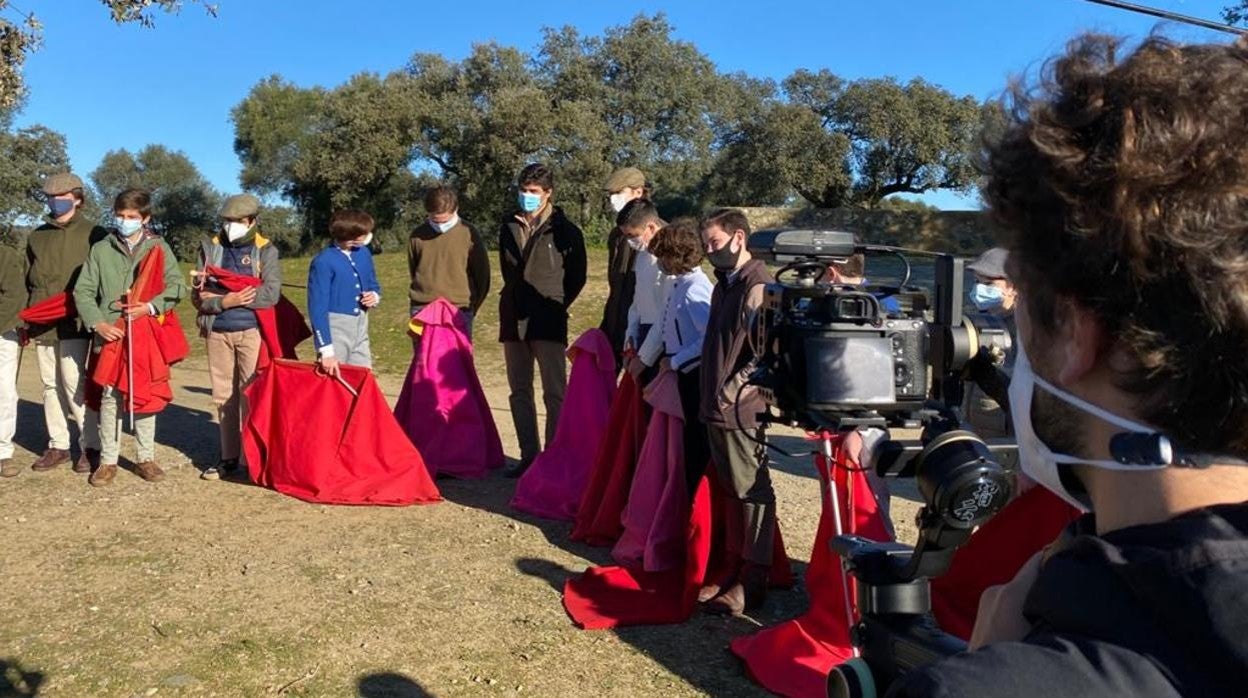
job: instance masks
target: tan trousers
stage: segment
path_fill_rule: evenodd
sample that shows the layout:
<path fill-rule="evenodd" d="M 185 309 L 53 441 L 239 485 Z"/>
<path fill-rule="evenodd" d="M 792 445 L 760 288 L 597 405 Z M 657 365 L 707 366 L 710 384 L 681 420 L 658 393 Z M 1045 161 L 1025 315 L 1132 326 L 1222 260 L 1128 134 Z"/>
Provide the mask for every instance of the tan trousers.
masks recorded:
<path fill-rule="evenodd" d="M 119 461 L 121 436 L 127 408 L 123 394 L 110 387 L 103 390 L 100 415 L 101 463 L 116 465 Z M 135 414 L 134 419 L 134 434 L 136 442 L 136 463 L 155 461 L 155 444 L 156 414 Z"/>
<path fill-rule="evenodd" d="M 534 362 L 536 362 L 540 373 L 544 403 L 546 408 L 545 433 L 545 443 L 549 444 L 553 439 L 566 389 L 567 374 L 566 347 L 563 343 L 548 341 L 506 341 L 504 345 L 504 355 L 510 392 L 509 401 L 522 459 L 532 461 L 541 451 L 538 435 L 534 388 Z"/>
<path fill-rule="evenodd" d="M 209 332 L 207 338 L 207 353 L 213 402 L 216 406 L 220 432 L 220 459 L 227 460 L 240 458 L 241 450 L 241 427 L 245 409 L 242 398 L 241 391 L 254 375 L 261 345 L 261 338 L 257 328 L 234 332 Z"/>
<path fill-rule="evenodd" d="M 48 448 L 70 451 L 70 437 L 67 418 L 71 417 L 78 428 L 80 448 L 99 449 L 99 413 L 86 408 L 84 402 L 84 386 L 87 359 L 90 343 L 87 339 L 58 339 L 54 329 L 35 338 L 35 349 L 43 390 L 43 402 L 45 422 L 49 437 Z"/>

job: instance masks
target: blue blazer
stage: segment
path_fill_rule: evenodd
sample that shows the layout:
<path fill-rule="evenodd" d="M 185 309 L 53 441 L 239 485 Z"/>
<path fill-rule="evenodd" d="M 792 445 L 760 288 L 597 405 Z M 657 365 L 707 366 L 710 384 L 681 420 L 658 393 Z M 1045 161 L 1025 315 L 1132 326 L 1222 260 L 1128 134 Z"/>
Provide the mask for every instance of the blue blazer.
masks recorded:
<path fill-rule="evenodd" d="M 314 334 L 315 347 L 319 349 L 332 344 L 332 337 L 329 324 L 329 313 L 356 315 L 366 311 L 360 300 L 363 293 L 371 290 L 380 296 L 380 289 L 371 252 L 366 246 L 348 251 L 331 244 L 315 256 L 309 269 L 308 282 L 308 310 Z"/>

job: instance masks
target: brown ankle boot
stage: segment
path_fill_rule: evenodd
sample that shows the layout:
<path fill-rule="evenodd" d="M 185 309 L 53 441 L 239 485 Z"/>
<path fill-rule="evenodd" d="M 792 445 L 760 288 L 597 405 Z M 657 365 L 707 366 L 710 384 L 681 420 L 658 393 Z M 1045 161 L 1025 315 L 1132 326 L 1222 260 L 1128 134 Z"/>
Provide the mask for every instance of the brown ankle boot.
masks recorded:
<path fill-rule="evenodd" d="M 118 467 L 116 464 L 101 464 L 90 476 L 88 480 L 89 484 L 95 487 L 101 487 L 106 486 L 112 483 L 116 475 Z"/>
<path fill-rule="evenodd" d="M 165 477 L 165 472 L 153 461 L 145 461 L 136 465 L 134 472 L 144 480 L 148 482 L 161 482 Z"/>
<path fill-rule="evenodd" d="M 49 448 L 32 464 L 31 469 L 38 472 L 43 472 L 51 470 L 63 463 L 70 461 L 70 452 L 67 450 Z"/>
<path fill-rule="evenodd" d="M 100 450 L 96 449 L 86 448 L 74 464 L 72 469 L 74 473 L 85 474 L 90 473 L 100 463 Z"/>

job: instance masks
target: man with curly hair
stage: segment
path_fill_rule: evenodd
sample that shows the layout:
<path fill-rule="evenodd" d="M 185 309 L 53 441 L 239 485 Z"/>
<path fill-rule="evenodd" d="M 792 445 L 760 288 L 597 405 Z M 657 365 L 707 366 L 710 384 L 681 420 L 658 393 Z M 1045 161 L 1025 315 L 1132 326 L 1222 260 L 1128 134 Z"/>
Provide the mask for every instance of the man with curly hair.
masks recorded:
<path fill-rule="evenodd" d="M 984 593 L 970 651 L 911 673 L 893 694 L 933 696 L 1243 696 L 1248 667 L 1248 349 L 1248 45 L 1181 45 L 1155 35 L 1131 51 L 1115 38 L 1091 35 L 1078 38 L 1048 66 L 1038 87 L 1013 89 L 1011 116 L 1003 135 L 986 149 L 984 197 L 1010 248 L 1007 270 L 1020 291 L 1015 313 L 1020 342 L 1010 389 L 1010 405 L 1024 473 L 1088 514 L 1024 566 L 1013 581 Z"/>

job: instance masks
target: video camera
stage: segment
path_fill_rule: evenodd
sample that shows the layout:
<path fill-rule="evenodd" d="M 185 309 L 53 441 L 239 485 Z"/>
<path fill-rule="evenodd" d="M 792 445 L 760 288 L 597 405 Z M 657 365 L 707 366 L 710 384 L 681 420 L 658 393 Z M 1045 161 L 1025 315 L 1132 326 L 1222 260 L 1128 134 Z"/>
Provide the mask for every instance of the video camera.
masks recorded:
<path fill-rule="evenodd" d="M 841 433 L 864 427 L 923 428 L 918 441 L 886 440 L 875 452 L 875 470 L 882 476 L 914 476 L 925 503 L 918 515 L 919 538 L 916 547 L 870 541 L 853 535 L 838 535 L 832 545 L 858 583 L 860 618 L 850 634 L 863 655 L 832 672 L 829 695 L 870 696 L 907 671 L 965 649 L 963 641 L 942 632 L 932 620 L 929 578 L 945 572 L 957 547 L 1010 500 L 1014 476 L 1000 465 L 992 453 L 1016 449 L 1012 443 L 988 443 L 961 427 L 952 409 L 961 402 L 964 381 L 985 371 L 968 371 L 970 364 L 998 366 L 1012 342 L 1006 326 L 995 317 L 962 313 L 965 261 L 952 255 L 857 243 L 853 234 L 839 231 L 785 230 L 756 232 L 747 243 L 752 256 L 780 265 L 775 282 L 766 286 L 763 308 L 751 338 L 759 364 L 749 383 L 758 387 L 769 407 L 760 420 L 825 433 Z M 874 273 L 872 258 L 893 258 L 901 276 L 895 283 L 834 284 L 829 268 L 844 269 L 855 255 L 862 255 L 863 266 Z M 914 285 L 913 257 L 931 260 L 931 290 Z M 991 392 L 1005 405 L 1001 386 L 1009 382 L 998 377 Z"/>

